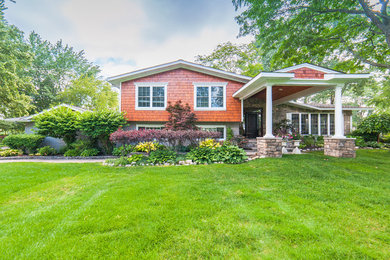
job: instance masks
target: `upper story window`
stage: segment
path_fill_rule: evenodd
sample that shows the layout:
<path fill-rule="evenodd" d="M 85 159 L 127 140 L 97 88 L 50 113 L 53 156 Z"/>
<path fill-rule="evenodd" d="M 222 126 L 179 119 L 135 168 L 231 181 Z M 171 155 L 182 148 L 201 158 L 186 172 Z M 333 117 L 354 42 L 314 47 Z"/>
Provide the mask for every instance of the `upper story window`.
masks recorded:
<path fill-rule="evenodd" d="M 140 83 L 135 83 L 136 89 L 136 102 L 135 102 L 137 110 L 165 110 L 167 101 L 167 83 L 151 83 L 144 82 Z"/>
<path fill-rule="evenodd" d="M 226 87 L 227 83 L 194 83 L 194 110 L 226 110 Z"/>

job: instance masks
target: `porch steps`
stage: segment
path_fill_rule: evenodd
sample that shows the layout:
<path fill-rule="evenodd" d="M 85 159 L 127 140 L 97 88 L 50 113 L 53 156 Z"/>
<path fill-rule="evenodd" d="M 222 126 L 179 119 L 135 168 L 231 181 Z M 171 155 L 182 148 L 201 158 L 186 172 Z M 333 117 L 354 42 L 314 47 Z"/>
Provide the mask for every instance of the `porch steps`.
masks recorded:
<path fill-rule="evenodd" d="M 245 149 L 246 153 L 249 158 L 252 158 L 257 156 L 257 140 L 255 139 L 248 139 L 246 145 Z"/>

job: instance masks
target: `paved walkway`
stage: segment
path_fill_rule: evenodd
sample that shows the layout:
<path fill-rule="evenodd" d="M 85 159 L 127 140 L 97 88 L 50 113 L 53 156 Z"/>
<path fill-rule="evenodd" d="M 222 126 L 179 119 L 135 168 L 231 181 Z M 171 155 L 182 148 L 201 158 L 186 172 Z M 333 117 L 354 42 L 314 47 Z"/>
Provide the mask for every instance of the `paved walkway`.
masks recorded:
<path fill-rule="evenodd" d="M 0 160 L 0 163 L 7 163 L 24 162 L 28 162 L 51 163 L 102 163 L 106 160 L 104 159 L 11 159 L 7 160 Z"/>

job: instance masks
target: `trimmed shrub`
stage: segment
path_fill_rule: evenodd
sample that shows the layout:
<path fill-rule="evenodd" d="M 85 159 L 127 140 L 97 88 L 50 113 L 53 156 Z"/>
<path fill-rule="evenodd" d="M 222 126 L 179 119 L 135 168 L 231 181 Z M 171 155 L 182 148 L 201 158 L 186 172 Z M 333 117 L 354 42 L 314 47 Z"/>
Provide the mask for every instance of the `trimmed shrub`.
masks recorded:
<path fill-rule="evenodd" d="M 86 149 L 81 152 L 80 155 L 82 157 L 97 156 L 99 154 L 99 150 L 95 148 L 89 148 L 91 149 Z"/>
<path fill-rule="evenodd" d="M 49 146 L 45 146 L 43 147 L 42 147 L 38 149 L 38 153 L 41 155 L 46 156 L 56 155 L 57 153 L 56 149 L 53 148 Z"/>
<path fill-rule="evenodd" d="M 23 152 L 27 154 L 31 153 L 35 153 L 37 149 L 41 144 L 45 136 L 33 134 L 18 134 L 16 135 L 10 135 L 8 136 L 3 139 L 3 143 L 13 149 L 19 149 L 23 151 Z"/>
<path fill-rule="evenodd" d="M 170 163 L 174 163 L 176 162 L 177 154 L 176 152 L 167 150 L 159 150 L 151 152 L 149 157 L 148 160 L 149 163 L 157 164 Z"/>
<path fill-rule="evenodd" d="M 217 147 L 221 147 L 221 144 L 214 139 L 207 139 L 203 141 L 202 140 L 199 144 L 199 147 L 207 147 L 212 149 L 216 149 Z"/>
<path fill-rule="evenodd" d="M 23 155 L 23 152 L 21 150 L 13 149 L 9 149 L 1 151 L 0 152 L 0 157 L 6 157 L 15 156 L 19 156 Z"/>

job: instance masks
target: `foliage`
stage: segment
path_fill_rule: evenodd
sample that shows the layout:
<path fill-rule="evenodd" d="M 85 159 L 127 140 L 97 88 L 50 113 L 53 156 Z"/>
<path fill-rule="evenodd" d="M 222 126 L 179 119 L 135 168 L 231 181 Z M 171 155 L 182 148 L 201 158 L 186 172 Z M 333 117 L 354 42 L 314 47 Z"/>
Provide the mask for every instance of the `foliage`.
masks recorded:
<path fill-rule="evenodd" d="M 118 128 L 123 126 L 126 122 L 123 116 L 120 112 L 109 110 L 98 110 L 92 112 L 88 111 L 81 114 L 79 118 L 80 118 L 79 127 L 80 131 L 85 135 L 101 143 L 106 154 L 110 154 L 112 150 L 112 145 L 109 139 L 111 133 L 117 130 Z"/>
<path fill-rule="evenodd" d="M 75 101 L 75 99 L 66 98 L 68 95 L 74 97 L 78 91 L 74 89 L 76 85 L 81 88 L 78 94 L 83 95 L 84 87 L 79 84 L 74 84 L 74 82 L 81 83 L 77 80 L 84 77 L 92 82 L 97 79 L 97 74 L 101 71 L 98 67 L 89 62 L 85 57 L 84 51 L 77 52 L 70 46 L 64 43 L 60 40 L 53 44 L 46 40 L 43 40 L 36 32 L 32 32 L 26 40 L 33 54 L 32 66 L 28 69 L 28 75 L 31 77 L 37 92 L 32 95 L 33 103 L 36 108 L 33 112 L 41 111 L 66 100 Z M 86 85 L 89 81 L 83 81 Z M 112 97 L 108 95 L 108 100 Z M 64 91 L 69 94 L 63 94 Z M 106 102 L 103 98 L 101 101 Z"/>
<path fill-rule="evenodd" d="M 134 145 L 121 145 L 123 146 L 115 147 L 113 150 L 112 155 L 117 156 L 126 156 L 130 154 L 130 153 L 134 151 L 135 147 Z"/>
<path fill-rule="evenodd" d="M 81 152 L 75 149 L 68 149 L 64 154 L 65 157 L 73 157 L 80 156 Z"/>
<path fill-rule="evenodd" d="M 366 118 L 358 125 L 357 130 L 362 133 L 366 133 L 376 135 L 377 139 L 378 144 L 380 140 L 380 134 L 385 134 L 390 133 L 390 114 L 372 114 Z"/>
<path fill-rule="evenodd" d="M 214 149 L 207 147 L 198 147 L 193 149 L 187 154 L 187 158 L 197 163 L 203 164 L 204 163 L 213 163 L 213 162 L 233 164 L 242 163 L 248 159 L 244 150 L 234 145 L 224 145 Z"/>
<path fill-rule="evenodd" d="M 23 155 L 23 151 L 15 149 L 8 149 L 0 151 L 0 157 L 6 157 L 15 156 L 19 156 Z"/>
<path fill-rule="evenodd" d="M 24 125 L 23 123 L 4 121 L 6 120 L 0 120 L 0 133 L 8 134 L 12 133 L 10 134 L 22 133 L 24 130 Z"/>
<path fill-rule="evenodd" d="M 202 147 L 212 148 L 210 149 L 215 149 L 222 146 L 221 145 L 221 144 L 214 139 L 207 139 L 203 141 L 202 140 L 199 144 L 199 147 L 204 148 Z"/>
<path fill-rule="evenodd" d="M 121 158 L 113 159 L 108 159 L 104 162 L 108 164 L 112 164 L 115 166 L 125 166 L 130 164 L 135 165 L 133 164 L 138 165 L 147 161 L 147 159 L 144 155 L 140 154 L 134 154 L 129 157 L 123 156 L 119 157 Z"/>
<path fill-rule="evenodd" d="M 56 149 L 53 148 L 49 146 L 45 146 L 38 149 L 38 154 L 45 156 L 47 156 L 56 155 L 57 153 Z"/>
<path fill-rule="evenodd" d="M 0 117 L 15 117 L 25 115 L 31 107 L 31 99 L 29 96 L 35 91 L 31 82 L 31 78 L 26 74 L 26 70 L 30 67 L 33 57 L 28 46 L 24 41 L 23 34 L 19 29 L 12 25 L 8 25 L 5 20 L 1 19 L 0 22 Z"/>
<path fill-rule="evenodd" d="M 37 129 L 37 133 L 42 135 L 49 136 L 57 138 L 62 138 L 67 145 L 75 141 L 79 124 L 78 116 L 79 112 L 76 112 L 67 107 L 61 106 L 58 108 L 46 111 L 41 114 L 39 114 L 33 118 L 35 125 Z"/>
<path fill-rule="evenodd" d="M 248 140 L 245 136 L 239 135 L 235 136 L 231 139 L 232 140 L 225 142 L 232 145 L 235 145 L 241 148 L 245 148 L 248 142 Z"/>
<path fill-rule="evenodd" d="M 233 0 L 236 9 L 243 7 L 244 11 L 236 18 L 241 27 L 240 35 L 255 34 L 259 47 L 266 53 L 272 53 L 271 66 L 280 65 L 291 65 L 309 61 L 318 64 L 328 63 L 333 64 L 335 69 L 343 69 L 354 70 L 363 68 L 364 63 L 379 68 L 390 68 L 390 27 L 385 25 L 390 18 L 389 13 L 388 1 L 382 1 L 376 4 L 372 4 L 367 1 L 355 1 L 351 0 L 341 1 L 325 0 L 321 1 L 311 0 L 290 0 L 286 1 L 272 0 Z"/>
<path fill-rule="evenodd" d="M 316 140 L 315 136 L 311 135 L 306 135 L 302 137 L 302 143 L 305 147 L 306 148 L 311 148 L 316 146 Z"/>
<path fill-rule="evenodd" d="M 232 141 L 234 137 L 234 133 L 231 127 L 227 127 L 226 132 L 226 141 L 230 142 Z"/>
<path fill-rule="evenodd" d="M 100 152 L 96 149 L 95 149 L 94 144 L 91 140 L 77 140 L 77 141 L 68 145 L 68 149 L 65 151 L 64 156 L 70 157 L 81 156 L 84 151 L 88 151 L 84 153 L 85 155 L 91 153 L 91 154 L 96 153 L 95 150 L 97 151 L 98 154 Z M 91 150 L 92 148 L 94 151 Z"/>
<path fill-rule="evenodd" d="M 84 149 L 80 154 L 81 158 L 82 157 L 96 156 L 101 152 L 98 149 L 94 148 L 90 148 L 88 149 Z"/>
<path fill-rule="evenodd" d="M 226 42 L 218 45 L 211 54 L 207 55 L 198 55 L 195 61 L 207 66 L 227 71 L 245 75 L 253 77 L 260 73 L 261 70 L 263 70 L 262 61 L 265 57 L 253 43 L 247 44 L 234 44 L 230 42 Z"/>
<path fill-rule="evenodd" d="M 382 140 L 384 143 L 390 143 L 390 133 L 383 135 Z"/>
<path fill-rule="evenodd" d="M 195 113 L 192 112 L 190 106 L 187 104 L 183 105 L 181 101 L 181 99 L 174 104 L 170 102 L 168 102 L 168 106 L 167 106 L 166 110 L 169 114 L 169 118 L 167 123 L 165 124 L 165 128 L 168 130 L 175 130 L 173 131 L 182 130 L 197 130 L 195 123 L 197 120 Z"/>
<path fill-rule="evenodd" d="M 33 134 L 17 134 L 15 135 L 9 135 L 3 139 L 3 143 L 13 149 L 19 149 L 23 151 L 25 154 L 34 153 L 41 144 L 45 136 Z"/>
<path fill-rule="evenodd" d="M 60 94 L 60 101 L 64 103 L 70 104 L 92 110 L 97 109 L 97 110 L 110 109 L 116 109 L 118 105 L 118 96 L 117 92 L 113 91 L 110 84 L 104 81 L 98 79 L 93 75 L 83 75 L 78 78 L 72 80 L 70 85 L 62 92 Z"/>
<path fill-rule="evenodd" d="M 282 120 L 275 125 L 274 132 L 276 136 L 283 137 L 287 136 L 291 133 L 294 133 L 295 131 L 295 130 L 292 125 L 290 120 L 286 119 Z"/>
<path fill-rule="evenodd" d="M 151 152 L 149 157 L 148 158 L 148 162 L 154 164 L 173 163 L 175 163 L 177 157 L 177 153 L 173 151 L 165 150 L 158 150 Z"/>
<path fill-rule="evenodd" d="M 157 150 L 159 145 L 158 143 L 149 141 L 150 142 L 141 142 L 135 146 L 135 150 L 139 152 L 145 152 L 149 154 L 151 151 L 155 151 Z"/>
<path fill-rule="evenodd" d="M 149 130 L 132 130 L 124 131 L 120 129 L 119 130 L 111 134 L 110 137 L 111 142 L 115 143 L 126 144 L 131 144 L 148 141 L 156 141 L 160 143 L 168 144 L 172 147 L 177 147 L 187 141 L 190 146 L 198 144 L 198 142 L 207 138 L 219 138 L 221 133 L 216 132 L 197 130 L 185 130 L 175 131 L 163 129 L 161 130 L 157 130 L 153 129 Z"/>

